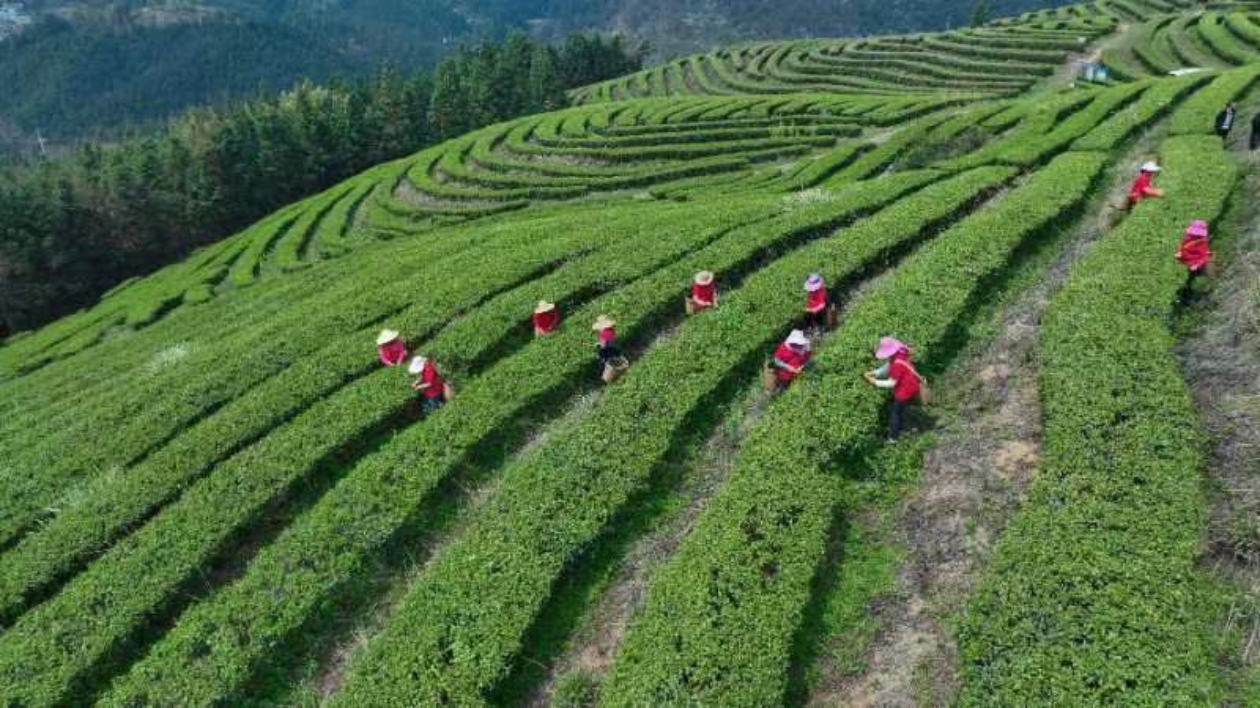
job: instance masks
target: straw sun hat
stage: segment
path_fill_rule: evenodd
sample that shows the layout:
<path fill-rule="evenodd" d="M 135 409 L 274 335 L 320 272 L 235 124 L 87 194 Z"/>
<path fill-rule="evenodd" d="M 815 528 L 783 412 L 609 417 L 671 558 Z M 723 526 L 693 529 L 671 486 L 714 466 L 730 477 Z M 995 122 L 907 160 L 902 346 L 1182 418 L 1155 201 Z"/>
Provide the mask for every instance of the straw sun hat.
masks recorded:
<path fill-rule="evenodd" d="M 710 271 L 705 270 L 697 273 L 694 277 L 694 281 L 697 285 L 706 286 L 712 283 L 715 277 L 714 273 Z"/>
<path fill-rule="evenodd" d="M 608 316 L 600 314 L 592 326 L 592 330 L 599 331 L 610 328 L 615 326 L 616 322 Z"/>
<path fill-rule="evenodd" d="M 543 314 L 557 309 L 555 304 L 544 300 L 538 303 L 534 310 L 534 314 Z"/>
<path fill-rule="evenodd" d="M 1185 232 L 1187 235 L 1206 238 L 1208 237 L 1208 226 L 1206 222 L 1202 220 L 1194 220 L 1187 228 Z"/>
<path fill-rule="evenodd" d="M 802 330 L 792 330 L 786 341 L 787 345 L 808 349 L 810 346 L 810 341 L 809 339 Z"/>
<path fill-rule="evenodd" d="M 399 339 L 400 335 L 398 331 L 390 329 L 385 329 L 378 335 L 376 343 L 379 347 Z"/>
<path fill-rule="evenodd" d="M 1161 167 L 1157 163 L 1153 161 L 1147 161 L 1141 166 L 1140 171 L 1145 172 L 1156 173 L 1161 171 Z"/>
<path fill-rule="evenodd" d="M 805 290 L 808 292 L 816 292 L 824 286 L 824 278 L 819 274 L 812 274 L 806 279 L 805 286 Z"/>
<path fill-rule="evenodd" d="M 421 374 L 427 362 L 427 358 L 423 356 L 415 356 L 412 360 L 408 368 L 409 373 L 416 375 Z"/>

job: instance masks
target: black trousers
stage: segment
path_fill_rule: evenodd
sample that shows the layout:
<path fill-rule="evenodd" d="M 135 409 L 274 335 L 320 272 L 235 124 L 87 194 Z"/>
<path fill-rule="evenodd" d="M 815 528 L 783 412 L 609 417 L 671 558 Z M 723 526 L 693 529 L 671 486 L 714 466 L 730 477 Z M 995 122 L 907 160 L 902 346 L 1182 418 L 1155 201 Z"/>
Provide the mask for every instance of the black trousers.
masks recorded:
<path fill-rule="evenodd" d="M 445 395 L 432 398 L 421 396 L 420 404 L 422 416 L 427 416 L 439 409 L 445 402 Z"/>
<path fill-rule="evenodd" d="M 908 402 L 894 400 L 891 404 L 889 416 L 889 439 L 894 440 L 899 438 L 904 428 L 906 410 L 909 404 Z"/>

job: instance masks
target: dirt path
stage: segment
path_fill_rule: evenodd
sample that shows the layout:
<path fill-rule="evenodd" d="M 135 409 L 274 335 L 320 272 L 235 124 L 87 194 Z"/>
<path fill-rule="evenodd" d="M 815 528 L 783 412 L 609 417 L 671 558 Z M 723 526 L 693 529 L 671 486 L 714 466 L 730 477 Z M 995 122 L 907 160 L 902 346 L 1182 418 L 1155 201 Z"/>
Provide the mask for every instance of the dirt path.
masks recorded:
<path fill-rule="evenodd" d="M 1034 284 L 995 316 L 993 338 L 971 345 L 934 390 L 947 395 L 937 406 L 943 413 L 936 432 L 937 442 L 925 457 L 921 482 L 916 492 L 902 505 L 891 542 L 908 550 L 892 593 L 871 604 L 880 629 L 864 656 L 863 669 L 858 675 L 841 675 L 833 668 L 822 668 L 822 679 L 808 701 L 811 706 L 887 706 L 950 705 L 958 687 L 956 645 L 948 627 L 948 619 L 960 611 L 974 588 L 995 542 L 1019 502 L 1039 463 L 1041 427 L 1037 374 L 1039 322 L 1050 300 L 1074 264 L 1107 228 L 1111 213 L 1104 200 L 1094 218 L 1082 222 L 1049 266 L 1043 265 Z"/>
<path fill-rule="evenodd" d="M 1238 234 L 1234 259 L 1228 263 L 1208 300 L 1201 305 L 1205 311 L 1200 329 L 1177 349 L 1203 426 L 1212 442 L 1208 471 L 1210 495 L 1210 521 L 1203 565 L 1234 588 L 1236 600 L 1220 633 L 1237 635 L 1243 647 L 1233 662 L 1239 670 L 1260 677 L 1260 309 L 1256 308 L 1260 291 L 1260 226 L 1255 203 L 1243 203 L 1239 219 L 1245 230 Z M 1241 193 L 1252 196 L 1260 186 L 1259 165 L 1252 165 L 1252 173 Z"/>
<path fill-rule="evenodd" d="M 1065 62 L 1041 85 L 1045 88 L 1055 90 L 1064 88 L 1075 82 L 1080 74 L 1080 63 L 1096 63 L 1101 59 L 1103 52 L 1127 44 L 1132 26 L 1129 22 L 1117 25 L 1115 31 L 1084 47 L 1082 52 L 1070 54 Z"/>
<path fill-rule="evenodd" d="M 743 440 L 765 411 L 771 399 L 761 390 L 759 380 L 739 400 L 732 413 L 720 424 L 701 450 L 697 460 L 678 493 L 681 498 L 680 508 L 669 516 L 660 526 L 634 543 L 627 553 L 622 568 L 584 620 L 565 653 L 556 661 L 547 678 L 530 697 L 528 705 L 540 707 L 550 705 L 561 682 L 572 676 L 592 684 L 598 682 L 611 665 L 631 619 L 643 605 L 651 578 L 674 553 L 696 523 L 708 502 L 727 479 Z"/>

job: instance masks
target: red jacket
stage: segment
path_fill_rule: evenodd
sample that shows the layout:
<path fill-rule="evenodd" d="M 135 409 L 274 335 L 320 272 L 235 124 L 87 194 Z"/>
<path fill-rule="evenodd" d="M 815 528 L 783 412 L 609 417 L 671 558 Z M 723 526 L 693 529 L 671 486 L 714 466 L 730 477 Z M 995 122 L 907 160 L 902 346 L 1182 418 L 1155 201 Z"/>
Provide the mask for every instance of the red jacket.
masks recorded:
<path fill-rule="evenodd" d="M 1186 265 L 1190 271 L 1196 272 L 1204 268 L 1210 260 L 1212 255 L 1207 239 L 1186 235 L 1183 239 L 1177 253 L 1177 258 Z"/>
<path fill-rule="evenodd" d="M 1152 177 L 1151 173 L 1145 172 L 1141 172 L 1132 184 L 1128 194 L 1129 204 L 1135 204 L 1147 196 L 1149 196 L 1153 193 L 1151 183 Z"/>
<path fill-rule="evenodd" d="M 386 366 L 396 366 L 401 364 L 405 359 L 407 355 L 407 351 L 405 345 L 399 338 L 383 345 L 378 345 L 378 355 L 382 363 Z"/>
<path fill-rule="evenodd" d="M 547 334 L 553 332 L 557 327 L 559 323 L 559 311 L 555 309 L 546 312 L 534 314 L 532 319 L 535 332 L 541 334 Z"/>
<path fill-rule="evenodd" d="M 894 400 L 900 402 L 909 402 L 917 399 L 921 386 L 921 382 L 906 352 L 895 354 L 890 364 L 888 378 L 895 380 L 896 384 L 892 390 Z"/>
<path fill-rule="evenodd" d="M 816 291 L 807 293 L 806 312 L 811 313 L 815 313 L 820 312 L 826 308 L 827 302 L 827 295 L 826 288 L 824 287 Z"/>
<path fill-rule="evenodd" d="M 811 351 L 800 352 L 790 347 L 785 343 L 781 343 L 775 352 L 773 357 L 779 362 L 798 369 L 803 368 L 813 355 Z M 798 373 L 791 371 L 780 366 L 775 366 L 775 372 L 779 380 L 783 382 L 790 382 L 797 377 Z"/>
<path fill-rule="evenodd" d="M 714 282 L 707 285 L 693 284 L 691 291 L 691 297 L 694 304 L 701 308 L 711 306 L 715 303 L 716 289 Z"/>
<path fill-rule="evenodd" d="M 418 390 L 421 396 L 430 399 L 442 397 L 444 394 L 445 385 L 432 362 L 427 362 L 423 369 L 420 378 L 420 383 L 425 384 L 429 384 L 426 388 Z"/>

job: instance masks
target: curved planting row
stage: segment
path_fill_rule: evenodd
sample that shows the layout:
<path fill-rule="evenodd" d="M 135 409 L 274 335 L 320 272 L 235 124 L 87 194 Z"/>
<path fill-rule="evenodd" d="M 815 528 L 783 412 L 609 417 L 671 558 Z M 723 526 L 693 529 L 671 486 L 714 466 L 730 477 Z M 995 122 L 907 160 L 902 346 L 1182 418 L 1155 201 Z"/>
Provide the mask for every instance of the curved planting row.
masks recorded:
<path fill-rule="evenodd" d="M 152 275 L 125 283 L 104 296 L 101 303 L 86 311 L 64 319 L 33 334 L 8 342 L 0 350 L 0 380 L 28 372 L 96 345 L 116 329 L 140 329 L 184 306 L 202 304 L 224 291 L 251 284 L 261 272 L 274 266 L 288 270 L 318 259 L 340 256 L 365 240 L 352 237 L 359 209 L 378 184 L 395 180 L 406 165 L 405 160 L 383 165 L 350 179 L 324 193 L 282 209 L 244 231 L 201 250 L 188 259 Z"/>
<path fill-rule="evenodd" d="M 785 94 L 805 91 L 859 94 L 938 93 L 945 92 L 983 96 L 1020 93 L 1054 71 L 1073 52 L 1081 51 L 1086 41 L 1111 31 L 1111 24 L 1083 22 L 1077 25 L 1030 30 L 1021 26 L 1003 25 L 945 33 L 858 41 L 814 40 L 755 44 L 677 60 L 667 65 L 575 91 L 573 97 L 577 103 L 596 103 L 666 95 Z"/>
<path fill-rule="evenodd" d="M 941 109 L 948 102 L 899 99 L 877 101 L 820 96 L 773 102 L 760 99 L 710 99 L 686 101 L 637 101 L 553 113 L 488 128 L 424 153 L 408 172 L 398 197 L 413 211 L 439 213 L 455 207 L 475 211 L 509 205 L 518 207 L 534 201 L 561 200 L 635 189 L 664 189 L 669 183 L 700 182 L 726 174 L 750 173 L 758 164 L 796 158 L 836 147 L 836 142 L 859 136 L 863 126 L 896 122 Z"/>
<path fill-rule="evenodd" d="M 1196 414 L 1175 357 L 1169 323 L 1187 274 L 1171 256 L 1189 220 L 1216 218 L 1232 188 L 1236 169 L 1214 137 L 1171 138 L 1161 149 L 1167 199 L 1145 202 L 1077 264 L 1064 287 L 1049 307 L 1041 337 L 1041 395 L 1045 421 L 1043 458 L 1029 497 L 999 543 L 991 567 L 962 624 L 960 639 L 965 676 L 964 705 L 1009 705 L 1033 703 L 1212 704 L 1212 646 L 1202 589 L 1195 568 L 1200 533 L 1205 523 L 1200 474 L 1205 462 Z"/>
<path fill-rule="evenodd" d="M 1160 14 L 1147 17 L 1134 31 L 1128 46 L 1109 50 L 1104 54 L 1104 62 L 1125 79 L 1146 75 L 1165 75 L 1176 70 L 1228 68 L 1260 61 L 1260 27 L 1253 16 L 1243 12 L 1226 12 L 1210 11 L 1202 14 Z"/>
<path fill-rule="evenodd" d="M 880 395 L 864 384 L 859 374 L 869 366 L 871 346 L 895 324 L 897 335 L 913 342 L 924 362 L 949 345 L 953 324 L 971 307 L 988 279 L 1001 272 L 1019 248 L 1081 206 L 1105 160 L 1098 154 L 1074 153 L 1056 159 L 1025 184 L 933 240 L 850 308 L 839 331 L 828 339 L 815 355 L 815 368 L 774 404 L 740 451 L 729 483 L 707 507 L 700 520 L 650 588 L 646 606 L 631 628 L 602 693 L 603 704 L 627 706 L 685 704 L 762 706 L 783 703 L 791 641 L 798 629 L 816 569 L 822 558 L 843 479 L 829 470 L 859 473 L 861 450 L 881 440 Z"/>
<path fill-rule="evenodd" d="M 725 296 L 721 309 L 688 321 L 676 335 L 643 358 L 617 387 L 610 389 L 585 421 L 508 467 L 494 495 L 417 581 L 385 629 L 352 667 L 340 703 L 350 705 L 404 702 L 470 704 L 480 702 L 505 674 L 561 573 L 614 522 L 627 503 L 645 489 L 679 429 L 748 372 L 799 316 L 798 284 L 803 274 L 820 267 L 837 283 L 851 282 L 948 219 L 1011 176 L 1007 169 L 986 169 L 960 176 L 903 199 L 859 223 L 782 258 L 752 275 Z"/>
<path fill-rule="evenodd" d="M 333 341 L 319 353 L 304 360 L 224 407 L 130 470 L 123 479 L 102 488 L 78 506 L 65 510 L 0 560 L 0 617 L 11 617 L 21 609 L 24 598 L 37 597 L 60 576 L 71 571 L 91 553 L 108 545 L 117 535 L 146 516 L 217 463 L 321 399 L 336 396 L 340 390 L 377 368 L 366 346 L 376 332 L 369 326 Z M 619 240 L 580 260 L 575 252 L 562 268 L 487 302 L 445 327 L 424 349 L 440 358 L 446 373 L 461 376 L 481 367 L 518 329 L 530 297 L 558 299 L 563 303 L 640 275 L 702 243 L 707 230 L 688 226 L 689 220 L 679 217 L 679 231 L 673 240 L 654 240 L 636 232 L 642 221 L 640 210 L 591 217 L 599 227 L 585 226 L 577 219 L 567 221 L 580 240 L 592 241 L 593 230 L 621 234 Z M 403 402 L 397 395 L 397 372 L 373 372 L 380 405 L 359 409 L 341 423 L 351 430 L 368 430 L 396 414 Z M 439 299 L 427 299 L 390 319 L 414 343 L 421 343 L 449 318 Z M 463 280 L 458 286 L 490 294 L 513 286 L 516 278 L 530 275 L 550 261 L 522 262 L 523 268 L 504 271 L 504 281 L 485 276 Z M 544 253 L 545 236 L 555 222 L 548 220 L 540 228 L 528 229 L 523 239 Z M 753 206 L 732 210 L 731 218 L 744 218 L 762 208 Z M 560 254 L 575 247 L 571 237 L 557 244 Z M 490 250 L 472 256 L 475 261 L 489 256 Z"/>
<path fill-rule="evenodd" d="M 826 208 L 794 212 L 723 234 L 704 248 L 592 302 L 573 312 L 568 320 L 579 324 L 531 344 L 474 379 L 461 383 L 459 395 L 432 418 L 410 428 L 355 465 L 342 482 L 259 556 L 241 581 L 190 612 L 171 634 L 118 690 L 165 703 L 161 696 L 175 695 L 194 680 L 198 684 L 197 695 L 219 695 L 236 689 L 255 664 L 263 660 L 278 642 L 294 631 L 419 509 L 440 484 L 489 449 L 509 448 L 512 436 L 504 432 L 521 415 L 544 404 L 554 410 L 577 381 L 587 380 L 591 365 L 587 324 L 600 312 L 616 313 L 622 336 L 631 342 L 651 340 L 656 323 L 678 311 L 679 288 L 695 270 L 705 266 L 728 276 L 748 267 L 772 250 L 809 236 L 822 225 L 849 219 L 930 178 L 921 175 L 879 188 L 859 190 Z M 724 213 L 710 204 L 691 208 L 700 224 Z M 191 643 L 211 650 L 192 657 L 182 647 Z M 247 635 L 234 631 L 238 621 L 253 627 Z M 323 550 L 314 557 L 309 551 L 314 546 Z"/>
<path fill-rule="evenodd" d="M 64 700 L 144 626 L 144 622 L 179 600 L 181 590 L 267 512 L 305 480 L 318 485 L 319 476 L 352 459 L 378 434 L 400 425 L 406 401 L 404 377 L 391 369 L 360 379 L 318 402 L 221 464 L 133 534 L 127 536 L 48 601 L 23 614 L 0 639 L 0 699 L 38 705 Z M 453 272 L 476 273 L 478 277 L 451 281 L 445 286 L 456 298 L 461 288 L 474 297 L 484 297 L 482 285 L 514 270 L 532 271 L 606 232 L 607 214 L 592 213 L 590 229 L 560 230 L 560 235 L 538 245 L 538 234 L 526 230 L 501 243 L 499 249 L 469 255 L 468 262 L 445 262 Z M 555 368 L 549 339 L 492 369 L 492 386 L 460 385 L 461 395 L 447 410 L 459 411 L 460 403 L 487 419 L 489 434 L 533 399 L 509 396 L 508 379 L 517 387 L 562 385 L 577 373 Z M 709 239 L 759 209 L 752 205 L 743 210 L 693 210 L 690 222 L 680 218 L 680 234 Z M 375 457 L 377 473 L 398 471 L 398 461 L 414 458 L 413 438 L 446 416 L 412 426 L 386 444 Z M 484 360 L 503 331 L 500 326 L 472 340 L 437 337 L 466 361 Z M 621 254 L 629 273 L 655 270 L 670 249 L 685 249 L 686 239 L 657 246 Z M 89 517 L 60 528 L 56 539 L 71 542 L 57 548 L 72 553 L 91 549 L 83 543 L 99 536 Z M 449 308 L 436 306 L 450 299 L 434 292 L 434 308 L 417 308 L 403 325 L 418 333 L 449 317 Z M 467 426 L 452 426 L 430 450 L 456 454 L 458 436 L 472 434 Z M 650 290 L 675 301 L 660 271 L 628 291 Z M 373 472 L 371 463 L 355 467 L 335 495 L 363 488 L 352 481 Z M 138 506 L 121 492 L 107 497 L 119 507 L 110 517 L 120 521 Z M 627 215 L 623 227 L 651 235 L 639 206 L 636 215 Z M 414 499 L 389 486 L 374 488 L 396 503 Z M 34 552 L 25 555 L 46 578 L 49 569 Z M 385 524 L 385 517 L 366 512 L 363 521 Z M 585 346 L 571 354 L 585 365 Z M 371 346 L 359 350 L 363 361 L 372 357 Z M 503 412 L 494 417 L 488 403 L 495 402 Z M 161 483 L 178 488 L 179 479 L 166 479 Z M 150 482 L 165 471 L 153 469 Z"/>
<path fill-rule="evenodd" d="M 343 279 L 251 328 L 192 349 L 177 365 L 158 370 L 145 377 L 125 377 L 120 381 L 128 385 L 121 391 L 106 390 L 92 405 L 93 417 L 83 417 L 59 430 L 45 434 L 21 456 L 5 462 L 21 473 L 0 479 L 0 539 L 8 539 L 23 531 L 64 493 L 69 480 L 79 485 L 118 466 L 136 463 L 193 424 L 327 344 L 425 298 L 428 289 L 445 287 L 448 282 L 440 277 L 444 263 L 419 260 L 424 253 L 432 257 L 446 250 L 457 250 L 458 243 L 429 243 L 411 251 L 421 267 L 405 259 L 379 257 L 372 272 L 379 285 L 366 289 L 355 279 Z M 93 433 L 105 427 L 112 435 L 103 438 Z M 470 289 L 476 285 L 476 278 L 467 278 Z M 483 236 L 469 234 L 474 242 Z"/>

